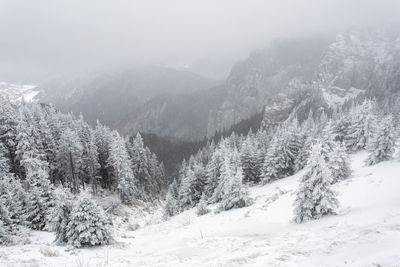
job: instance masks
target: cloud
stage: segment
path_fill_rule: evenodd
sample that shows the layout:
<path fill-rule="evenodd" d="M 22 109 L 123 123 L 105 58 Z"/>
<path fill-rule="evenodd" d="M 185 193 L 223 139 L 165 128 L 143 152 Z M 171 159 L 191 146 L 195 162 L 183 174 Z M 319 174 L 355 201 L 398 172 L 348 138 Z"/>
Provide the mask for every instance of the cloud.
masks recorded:
<path fill-rule="evenodd" d="M 101 67 L 122 65 L 151 64 L 172 65 L 176 64 L 189 65 L 203 57 L 229 57 L 235 59 L 241 57 L 275 37 L 332 32 L 354 26 L 391 22 L 398 23 L 400 7 L 399 0 L 378 0 L 374 1 L 356 0 L 227 0 L 68 0 L 55 1 L 51 0 L 0 0 L 0 72 L 5 69 L 17 72 L 24 68 L 72 70 L 85 67 Z"/>

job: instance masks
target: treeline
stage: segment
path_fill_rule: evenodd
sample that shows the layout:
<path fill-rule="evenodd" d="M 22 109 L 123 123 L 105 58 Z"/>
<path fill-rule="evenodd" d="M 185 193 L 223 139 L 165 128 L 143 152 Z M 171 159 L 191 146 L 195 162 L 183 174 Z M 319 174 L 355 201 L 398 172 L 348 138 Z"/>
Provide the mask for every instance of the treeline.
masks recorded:
<path fill-rule="evenodd" d="M 383 109 L 374 101 L 366 100 L 359 104 L 353 104 L 331 112 L 329 116 L 324 112 L 317 116 L 310 112 L 307 118 L 301 124 L 296 117 L 272 128 L 261 127 L 256 133 L 250 131 L 246 136 L 233 134 L 217 143 L 210 142 L 196 154 L 190 157 L 189 161 L 183 161 L 178 175 L 169 188 L 166 199 L 165 212 L 166 217 L 172 216 L 190 208 L 197 207 L 198 213 L 203 214 L 207 212 L 207 204 L 217 204 L 220 211 L 248 205 L 252 202 L 248 194 L 248 186 L 268 183 L 291 175 L 307 167 L 307 170 L 318 168 L 323 165 L 323 171 L 327 180 L 321 179 L 320 170 L 306 174 L 320 180 L 325 190 L 321 190 L 321 194 L 329 197 L 329 185 L 348 178 L 350 171 L 347 154 L 364 149 L 369 149 L 368 164 L 374 164 L 390 158 L 394 150 L 397 133 L 392 115 L 387 112 L 388 108 Z M 303 194 L 306 200 L 297 199 L 301 207 L 305 203 L 309 203 L 308 194 Z M 297 221 L 300 222 L 307 219 L 302 215 L 304 210 L 299 209 Z M 310 213 L 312 218 L 318 217 L 317 208 L 313 205 L 314 210 Z M 325 214 L 334 210 L 328 208 L 319 210 Z M 313 188 L 317 183 L 311 184 L 306 184 L 304 188 Z M 322 204 L 317 201 L 311 202 L 317 205 Z M 333 199 L 330 206 L 335 207 Z M 311 181 L 306 177 L 304 181 Z M 321 163 L 321 158 L 325 165 Z"/>
<path fill-rule="evenodd" d="M 5 99 L 0 99 L 0 214 L 0 223 L 8 227 L 1 228 L 13 232 L 20 225 L 28 226 L 33 229 L 40 230 L 50 227 L 52 219 L 47 218 L 53 207 L 58 206 L 55 190 L 59 188 L 72 194 L 90 191 L 91 194 L 98 195 L 108 192 L 118 192 L 122 202 L 126 204 L 132 204 L 135 200 L 142 201 L 150 201 L 158 199 L 167 181 L 163 164 L 158 161 L 156 156 L 144 145 L 140 134 L 133 138 L 124 138 L 118 133 L 99 123 L 94 129 L 86 123 L 81 115 L 77 118 L 71 114 L 60 113 L 50 106 L 23 102 L 17 105 L 11 103 Z M 68 215 L 64 214 L 64 218 L 73 219 L 74 204 L 80 206 L 79 202 L 96 207 L 96 203 L 88 203 L 87 196 L 70 206 Z M 91 217 L 83 215 L 84 219 Z M 64 220 L 62 224 L 69 224 Z"/>
<path fill-rule="evenodd" d="M 159 136 L 152 133 L 142 133 L 143 140 L 146 146 L 148 146 L 158 157 L 164 164 L 169 177 L 173 177 L 177 174 L 177 170 L 183 159 L 189 159 L 191 155 L 196 154 L 202 147 L 206 146 L 208 142 L 218 143 L 222 138 L 230 136 L 233 133 L 246 135 L 250 129 L 257 131 L 260 127 L 263 119 L 264 109 L 249 118 L 241 121 L 225 130 L 216 132 L 213 136 L 207 139 L 205 136 L 203 140 L 195 141 L 189 141 L 179 140 L 168 137 Z"/>

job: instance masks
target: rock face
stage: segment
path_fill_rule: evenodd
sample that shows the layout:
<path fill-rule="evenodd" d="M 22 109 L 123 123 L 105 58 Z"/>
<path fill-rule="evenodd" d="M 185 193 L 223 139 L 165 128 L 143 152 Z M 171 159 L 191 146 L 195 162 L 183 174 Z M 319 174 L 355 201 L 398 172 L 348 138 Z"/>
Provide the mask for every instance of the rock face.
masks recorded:
<path fill-rule="evenodd" d="M 187 140 L 198 140 L 227 128 L 265 109 L 265 116 L 275 122 L 295 116 L 303 119 L 311 108 L 313 111 L 335 107 L 361 94 L 377 97 L 400 92 L 400 39 L 399 30 L 387 29 L 350 30 L 333 38 L 286 39 L 274 42 L 262 50 L 254 52 L 245 60 L 236 64 L 227 79 L 217 85 L 198 77 L 173 74 L 174 79 L 156 78 L 164 75 L 152 73 L 124 74 L 123 78 L 102 77 L 94 80 L 88 85 L 77 86 L 70 94 L 51 102 L 58 102 L 63 110 L 81 111 L 90 121 L 99 116 L 106 122 L 124 134 L 133 134 L 140 131 Z M 91 88 L 83 90 L 85 86 Z"/>
<path fill-rule="evenodd" d="M 335 107 L 361 94 L 376 96 L 399 91 L 400 83 L 400 36 L 398 30 L 388 29 L 375 29 L 371 30 L 350 30 L 337 36 L 331 40 L 323 39 L 290 39 L 277 41 L 262 50 L 253 53 L 245 60 L 235 65 L 226 81 L 221 86 L 193 94 L 165 99 L 156 105 L 151 103 L 135 115 L 125 120 L 121 125 L 125 125 L 128 120 L 130 127 L 122 127 L 124 134 L 139 130 L 186 139 L 199 139 L 205 136 L 211 136 L 217 131 L 221 131 L 258 112 L 265 108 L 265 116 L 274 121 L 287 119 L 292 116 L 305 117 L 311 108 L 315 111 Z"/>
<path fill-rule="evenodd" d="M 226 82 L 227 94 L 222 104 L 218 107 L 210 111 L 207 129 L 207 135 L 211 136 L 217 131 L 226 128 L 258 112 L 272 100 L 278 97 L 286 94 L 290 87 L 290 83 L 295 80 L 310 80 L 322 57 L 324 49 L 327 44 L 327 40 L 315 39 L 309 39 L 307 40 L 283 40 L 275 42 L 263 50 L 252 53 L 248 59 L 239 63 L 233 68 L 231 73 Z"/>

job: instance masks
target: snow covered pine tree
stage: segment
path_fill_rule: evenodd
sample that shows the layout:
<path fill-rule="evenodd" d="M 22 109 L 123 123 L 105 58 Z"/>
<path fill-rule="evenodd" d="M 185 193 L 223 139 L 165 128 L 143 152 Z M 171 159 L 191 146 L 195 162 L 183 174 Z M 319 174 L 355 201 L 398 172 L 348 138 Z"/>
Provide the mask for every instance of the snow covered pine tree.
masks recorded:
<path fill-rule="evenodd" d="M 307 171 L 301 180 L 300 187 L 294 204 L 295 208 L 295 216 L 294 221 L 300 223 L 314 219 L 318 219 L 324 215 L 333 214 L 339 204 L 335 192 L 331 190 L 331 186 L 333 177 L 328 165 L 321 151 L 322 149 L 322 144 L 318 141 L 312 148 L 308 162 L 306 167 Z"/>
<path fill-rule="evenodd" d="M 386 116 L 379 122 L 376 130 L 369 141 L 367 146 L 368 146 L 369 155 L 366 161 L 367 165 L 373 165 L 378 163 L 382 161 L 389 160 L 392 156 L 395 150 L 395 145 L 396 141 L 395 137 L 395 133 L 393 125 L 393 119 L 391 115 Z"/>
<path fill-rule="evenodd" d="M 68 224 L 66 234 L 66 238 L 69 244 L 75 247 L 90 246 L 109 244 L 112 240 L 110 228 L 111 222 L 104 212 L 90 197 L 88 193 L 82 192 L 75 204 L 71 212 L 70 221 Z"/>

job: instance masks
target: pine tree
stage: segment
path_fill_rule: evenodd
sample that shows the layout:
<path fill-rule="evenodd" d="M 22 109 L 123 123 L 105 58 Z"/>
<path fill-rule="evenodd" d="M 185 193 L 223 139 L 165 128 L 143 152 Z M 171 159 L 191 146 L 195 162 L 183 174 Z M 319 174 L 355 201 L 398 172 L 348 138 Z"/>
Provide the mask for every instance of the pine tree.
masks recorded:
<path fill-rule="evenodd" d="M 312 143 L 312 139 L 309 136 L 305 138 L 304 144 L 300 151 L 299 152 L 295 161 L 295 171 L 297 171 L 301 170 L 306 166 L 307 162 L 309 156 Z"/>
<path fill-rule="evenodd" d="M 47 220 L 50 226 L 50 230 L 54 231 L 56 235 L 55 242 L 59 244 L 68 243 L 67 234 L 67 227 L 70 221 L 70 217 L 73 205 L 72 196 L 70 192 L 60 186 L 59 188 L 55 189 L 53 193 L 55 196 L 55 204 L 50 210 L 47 216 Z"/>
<path fill-rule="evenodd" d="M 267 152 L 262 169 L 263 183 L 267 183 L 271 181 L 282 177 L 287 174 L 290 167 L 285 154 L 284 147 L 282 146 L 283 140 L 275 136 L 271 142 L 271 144 Z"/>
<path fill-rule="evenodd" d="M 143 140 L 139 132 L 138 132 L 132 143 L 131 148 L 130 146 L 129 153 L 131 154 L 132 164 L 132 169 L 135 177 L 138 183 L 138 185 L 148 198 L 152 193 L 153 189 L 152 180 L 155 177 L 151 177 L 150 172 L 151 172 L 150 167 L 151 153 L 146 149 L 144 145 Z"/>
<path fill-rule="evenodd" d="M 167 218 L 173 216 L 178 213 L 179 213 L 179 190 L 177 181 L 174 178 L 174 180 L 169 187 L 167 192 L 165 204 L 164 209 L 164 218 Z"/>
<path fill-rule="evenodd" d="M 331 131 L 332 121 L 329 121 L 327 125 L 324 129 L 322 133 L 322 147 L 321 151 L 322 155 L 327 163 L 332 175 L 332 183 L 336 183 L 340 181 L 344 180 L 349 177 L 351 172 L 350 167 L 349 160 L 344 143 L 335 141 L 335 135 Z"/>
<path fill-rule="evenodd" d="M 192 190 L 192 184 L 195 179 L 195 175 L 194 172 L 190 166 L 186 167 L 185 175 L 182 180 L 180 185 L 179 192 L 179 198 L 180 210 L 182 211 L 191 208 L 195 206 L 194 196 Z"/>
<path fill-rule="evenodd" d="M 12 231 L 11 224 L 12 222 L 8 215 L 8 211 L 1 201 L 0 203 L 0 245 L 7 245 L 12 243 Z"/>
<path fill-rule="evenodd" d="M 211 158 L 209 162 L 206 167 L 206 182 L 202 197 L 203 197 L 209 204 L 217 202 L 213 198 L 214 192 L 218 185 L 220 180 L 221 170 L 223 162 L 223 154 L 221 148 L 217 148 L 211 156 Z"/>
<path fill-rule="evenodd" d="M 99 171 L 101 178 L 101 184 L 102 188 L 106 188 L 110 190 L 112 189 L 112 182 L 110 172 L 111 168 L 108 163 L 109 151 L 110 146 L 112 137 L 109 128 L 102 125 L 97 121 L 96 127 L 94 131 L 95 145 L 97 147 L 98 157 L 98 161 L 100 165 L 100 169 Z"/>
<path fill-rule="evenodd" d="M 4 156 L 9 159 L 9 165 L 11 172 L 16 173 L 18 166 L 15 151 L 16 153 L 16 138 L 18 133 L 17 129 L 18 121 L 18 114 L 17 110 L 13 107 L 9 101 L 0 96 L 0 141 L 3 145 L 4 152 Z"/>
<path fill-rule="evenodd" d="M 225 191 L 229 182 L 234 176 L 238 168 L 241 169 L 240 164 L 240 158 L 238 153 L 236 149 L 232 150 L 228 147 L 223 147 L 222 156 L 223 154 L 223 163 L 222 161 L 220 176 L 218 184 L 213 193 L 212 199 L 214 204 L 222 201 L 224 197 Z"/>
<path fill-rule="evenodd" d="M 207 208 L 207 204 L 205 199 L 204 201 L 203 197 L 198 204 L 196 210 L 196 214 L 199 216 L 205 215 L 205 214 L 209 213 L 210 210 Z"/>
<path fill-rule="evenodd" d="M 333 179 L 332 178 L 332 183 L 334 183 L 347 179 L 350 175 L 351 171 L 350 167 L 349 160 L 345 147 L 343 143 L 337 143 L 336 141 L 335 145 L 332 150 L 329 154 L 329 158 L 328 163 Z"/>
<path fill-rule="evenodd" d="M 365 100 L 361 105 L 355 107 L 350 111 L 349 115 L 349 119 L 350 125 L 347 131 L 345 138 L 345 142 L 346 148 L 350 151 L 354 152 L 365 148 L 371 135 L 374 131 L 376 124 L 377 119 L 374 113 L 374 107 L 375 103 L 369 100 Z"/>
<path fill-rule="evenodd" d="M 257 149 L 252 141 L 248 138 L 243 142 L 241 149 L 241 164 L 243 172 L 245 182 L 257 183 L 260 181 L 261 177 L 261 164 L 259 159 L 259 155 Z"/>
<path fill-rule="evenodd" d="M 395 137 L 395 131 L 393 125 L 393 119 L 391 115 L 388 115 L 381 119 L 381 120 L 378 124 L 378 126 L 372 137 L 369 141 L 368 146 L 369 155 L 366 161 L 367 165 L 372 165 L 390 159 L 394 153 L 396 140 Z"/>
<path fill-rule="evenodd" d="M 75 247 L 105 245 L 110 243 L 112 239 L 110 228 L 111 222 L 104 212 L 90 197 L 86 192 L 82 192 L 72 209 L 66 233 L 66 238 L 69 244 Z"/>
<path fill-rule="evenodd" d="M 319 142 L 313 145 L 309 159 L 306 167 L 307 171 L 305 175 L 302 177 L 301 182 L 294 205 L 295 205 L 295 222 L 300 223 L 310 220 L 317 219 L 325 215 L 334 214 L 335 209 L 338 207 L 338 201 L 336 197 L 336 194 L 331 188 L 333 177 L 331 172 L 322 152 L 322 144 Z"/>
<path fill-rule="evenodd" d="M 34 230 L 43 230 L 46 224 L 46 218 L 47 212 L 46 214 L 47 208 L 46 210 L 47 203 L 45 203 L 40 191 L 39 191 L 38 187 L 32 187 L 29 193 L 27 210 L 26 217 L 27 225 Z"/>
<path fill-rule="evenodd" d="M 124 139 L 115 131 L 113 131 L 109 154 L 108 161 L 109 166 L 113 169 L 113 173 L 115 178 L 118 182 L 118 188 L 122 202 L 126 204 L 131 204 L 134 197 L 142 197 L 145 192 L 139 192 L 131 166 L 131 162 L 126 148 Z"/>
<path fill-rule="evenodd" d="M 229 210 L 235 208 L 241 208 L 246 206 L 250 204 L 250 199 L 248 190 L 247 186 L 243 184 L 243 174 L 241 168 L 238 168 L 235 173 L 225 184 L 223 191 L 224 195 L 220 205 L 220 209 L 225 210 Z"/>
<path fill-rule="evenodd" d="M 66 187 L 71 188 L 74 193 L 79 192 L 81 181 L 80 170 L 82 165 L 82 161 L 83 149 L 81 142 L 76 132 L 69 128 L 67 128 L 61 135 L 60 143 L 59 144 L 57 158 L 59 169 L 62 179 L 62 184 Z"/>

